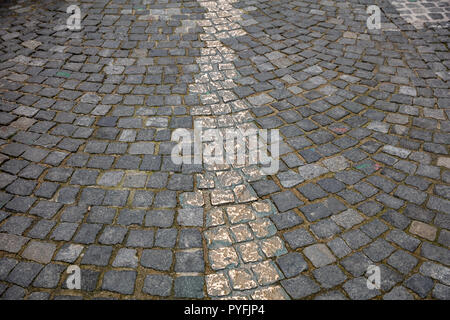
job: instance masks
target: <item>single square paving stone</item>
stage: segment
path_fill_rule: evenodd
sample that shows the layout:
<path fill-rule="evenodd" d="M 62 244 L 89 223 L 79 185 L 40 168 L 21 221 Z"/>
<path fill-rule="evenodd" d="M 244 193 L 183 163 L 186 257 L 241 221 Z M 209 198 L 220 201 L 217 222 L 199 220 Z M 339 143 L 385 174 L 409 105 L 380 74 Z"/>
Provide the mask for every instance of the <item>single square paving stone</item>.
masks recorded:
<path fill-rule="evenodd" d="M 360 252 L 356 252 L 341 261 L 341 265 L 350 273 L 354 276 L 357 277 L 363 275 L 367 272 L 367 268 L 374 263 L 366 256 L 362 253 Z"/>
<path fill-rule="evenodd" d="M 12 253 L 16 253 L 20 251 L 20 250 L 25 244 L 29 239 L 29 238 L 24 237 L 11 234 L 1 233 L 0 234 L 0 251 L 4 251 Z"/>
<path fill-rule="evenodd" d="M 331 288 L 340 284 L 344 282 L 347 278 L 347 277 L 341 270 L 338 266 L 334 265 L 328 265 L 330 266 L 325 266 L 320 268 L 313 271 L 313 274 L 316 279 L 321 285 L 323 287 L 327 288 Z"/>
<path fill-rule="evenodd" d="M 420 245 L 421 241 L 415 238 L 400 230 L 396 230 L 394 229 L 386 236 L 386 240 L 394 242 L 396 244 L 402 248 L 407 250 L 411 252 L 414 252 L 417 248 Z"/>
<path fill-rule="evenodd" d="M 394 195 L 411 203 L 418 204 L 416 205 L 421 205 L 425 201 L 427 197 L 427 193 L 420 191 L 416 190 L 416 189 L 400 185 L 397 189 L 394 194 Z"/>
<path fill-rule="evenodd" d="M 294 208 L 296 208 L 301 205 L 303 205 L 303 202 L 298 199 L 291 191 L 285 191 L 271 196 L 272 199 L 279 211 L 280 212 L 284 212 Z"/>
<path fill-rule="evenodd" d="M 25 213 L 29 210 L 36 200 L 36 199 L 32 197 L 28 197 L 16 196 L 10 201 L 6 204 L 5 208 L 13 212 Z"/>
<path fill-rule="evenodd" d="M 127 174 L 124 181 L 123 186 L 127 188 L 143 188 L 145 185 L 147 179 L 147 175 L 145 174 Z"/>
<path fill-rule="evenodd" d="M 182 225 L 183 226 L 194 226 L 201 227 L 203 226 L 204 214 L 203 208 L 188 208 L 184 209 L 178 209 L 178 215 L 177 220 L 178 224 Z"/>
<path fill-rule="evenodd" d="M 328 195 L 324 190 L 317 185 L 312 183 L 310 183 L 296 189 L 306 198 L 311 201 L 325 197 Z"/>
<path fill-rule="evenodd" d="M 182 276 L 175 278 L 174 285 L 175 297 L 182 298 L 194 298 L 199 299 L 204 298 L 204 294 L 203 290 L 204 284 L 204 276 Z"/>
<path fill-rule="evenodd" d="M 25 230 L 32 224 L 33 220 L 33 219 L 28 217 L 22 216 L 18 216 L 14 215 L 10 217 L 9 217 L 0 228 L 0 232 L 5 232 L 11 234 L 22 235 Z"/>
<path fill-rule="evenodd" d="M 138 264 L 138 260 L 137 253 L 136 249 L 120 248 L 112 264 L 113 267 L 123 267 L 136 268 Z"/>
<path fill-rule="evenodd" d="M 297 277 L 281 281 L 281 284 L 288 294 L 294 299 L 299 299 L 304 298 L 318 292 L 320 289 L 318 285 L 312 280 L 308 276 L 301 275 L 297 276 Z"/>
<path fill-rule="evenodd" d="M 363 203 L 358 206 L 358 210 L 365 214 L 365 215 L 370 217 L 375 215 L 376 213 L 380 212 L 383 208 L 384 207 L 380 204 L 372 200 L 370 200 Z"/>
<path fill-rule="evenodd" d="M 6 258 L 6 257 L 0 259 L 0 280 L 4 280 L 12 269 L 15 267 L 18 262 L 17 260 L 10 258 Z"/>
<path fill-rule="evenodd" d="M 123 241 L 128 230 L 126 228 L 118 226 L 106 226 L 100 237 L 98 241 L 102 244 L 109 245 L 121 244 Z"/>
<path fill-rule="evenodd" d="M 127 246 L 134 247 L 141 247 L 148 248 L 153 247 L 154 241 L 154 231 L 152 230 L 130 230 L 130 232 L 127 241 Z"/>
<path fill-rule="evenodd" d="M 201 248 L 203 243 L 202 239 L 202 235 L 199 229 L 181 229 L 178 243 L 178 247 L 182 249 L 197 248 Z"/>
<path fill-rule="evenodd" d="M 143 292 L 150 295 L 155 296 L 168 297 L 171 293 L 173 283 L 173 279 L 170 276 L 157 274 L 153 274 L 146 276 L 143 288 Z"/>
<path fill-rule="evenodd" d="M 255 182 L 251 183 L 251 185 L 259 197 L 261 197 L 270 194 L 280 191 L 280 189 L 273 180 L 260 180 Z"/>
<path fill-rule="evenodd" d="M 352 249 L 348 246 L 344 240 L 338 237 L 335 238 L 327 243 L 328 246 L 338 258 L 341 258 L 351 253 Z"/>
<path fill-rule="evenodd" d="M 36 278 L 33 283 L 33 286 L 39 288 L 56 288 L 60 279 L 61 275 L 61 274 L 65 269 L 66 268 L 62 265 L 54 264 L 47 264 L 42 270 Z"/>
<path fill-rule="evenodd" d="M 303 252 L 308 259 L 312 262 L 314 266 L 319 267 L 321 267 L 334 262 L 336 259 L 326 245 L 322 244 L 314 244 L 304 249 Z"/>
<path fill-rule="evenodd" d="M 112 253 L 112 247 L 95 245 L 90 245 L 87 249 L 81 261 L 81 264 L 95 265 L 100 266 L 104 266 L 108 265 L 109 260 Z"/>
<path fill-rule="evenodd" d="M 367 223 L 360 227 L 360 230 L 373 239 L 379 236 L 389 229 L 388 228 L 385 223 L 378 219 L 375 219 Z"/>
<path fill-rule="evenodd" d="M 14 269 L 11 271 L 6 279 L 6 281 L 19 285 L 23 287 L 28 287 L 43 267 L 43 265 L 32 262 L 21 262 L 16 265 Z"/>
<path fill-rule="evenodd" d="M 53 196 L 56 192 L 59 186 L 58 184 L 49 182 L 43 182 L 42 184 L 41 182 L 40 188 L 39 186 L 35 192 L 34 191 L 35 196 L 44 198 L 49 199 L 53 197 Z"/>
<path fill-rule="evenodd" d="M 50 239 L 58 241 L 64 240 L 62 241 L 67 241 L 71 240 L 72 237 L 78 227 L 78 224 L 76 223 L 60 222 L 55 228 L 52 233 L 50 237 Z"/>
<path fill-rule="evenodd" d="M 122 294 L 126 294 L 130 295 L 134 293 L 135 284 L 137 273 L 134 271 L 120 271 L 112 270 L 106 272 L 103 278 L 102 289 L 109 291 L 116 292 Z"/>
<path fill-rule="evenodd" d="M 104 189 L 103 189 L 91 187 L 87 188 L 84 188 L 82 191 L 80 200 L 79 202 L 81 206 L 81 204 L 90 205 L 101 205 L 105 196 L 106 192 Z"/>
<path fill-rule="evenodd" d="M 126 203 L 128 198 L 129 192 L 128 190 L 107 190 L 103 203 L 103 205 L 110 206 L 124 207 Z"/>
<path fill-rule="evenodd" d="M 92 270 L 86 269 L 81 269 L 81 290 L 90 292 L 94 291 L 97 287 L 98 280 L 100 276 L 100 272 Z M 63 288 L 67 288 L 67 280 L 63 282 Z"/>
<path fill-rule="evenodd" d="M 147 250 L 144 250 L 140 261 L 141 265 L 145 267 L 160 271 L 167 271 L 171 268 L 173 261 L 173 254 L 171 250 L 163 249 L 151 249 Z"/>
<path fill-rule="evenodd" d="M 308 265 L 301 254 L 296 252 L 292 252 L 277 258 L 277 263 L 286 277 L 288 278 L 297 276 L 300 273 L 308 269 Z"/>
<path fill-rule="evenodd" d="M 74 238 L 74 241 L 80 243 L 86 244 L 90 244 L 94 243 L 97 236 L 97 235 L 102 227 L 102 225 L 98 224 L 92 224 L 84 223 L 86 224 L 82 224 L 80 229 Z"/>
<path fill-rule="evenodd" d="M 138 210 L 122 209 L 117 220 L 118 224 L 127 226 L 132 225 L 142 225 L 144 218 L 145 214 L 145 210 Z"/>
<path fill-rule="evenodd" d="M 424 276 L 420 274 L 414 274 L 404 282 L 404 285 L 416 293 L 422 298 L 428 297 L 427 296 L 433 287 L 434 283 L 432 279 L 428 277 Z"/>
<path fill-rule="evenodd" d="M 384 264 L 381 264 L 380 266 L 379 264 L 381 276 L 381 290 L 386 291 L 386 292 L 390 290 L 404 279 L 402 275 L 394 270 L 394 269 L 389 267 Z M 367 272 L 365 276 L 368 276 Z"/>
<path fill-rule="evenodd" d="M 108 171 L 104 173 L 99 180 L 98 184 L 104 186 L 111 186 L 109 187 L 117 186 L 123 178 L 124 174 L 122 171 Z"/>
<path fill-rule="evenodd" d="M 352 300 L 368 300 L 380 295 L 380 291 L 377 289 L 372 289 L 372 290 L 367 287 L 367 280 L 363 277 L 358 277 L 360 278 L 355 278 L 348 281 L 343 285 L 344 290 L 345 290 Z"/>
<path fill-rule="evenodd" d="M 205 268 L 205 264 L 203 254 L 203 250 L 198 250 L 194 251 L 180 251 L 176 252 L 176 257 L 175 272 L 204 272 Z"/>
<path fill-rule="evenodd" d="M 296 213 L 294 211 L 290 210 L 291 211 L 283 212 L 285 213 L 271 215 L 270 218 L 273 221 L 279 231 L 280 230 L 290 228 L 303 223 L 303 219 Z"/>
<path fill-rule="evenodd" d="M 327 192 L 332 193 L 336 193 L 340 191 L 345 188 L 345 185 L 343 183 L 336 179 L 332 178 L 328 178 L 320 180 L 319 179 L 318 184 Z"/>
<path fill-rule="evenodd" d="M 67 204 L 72 204 L 76 201 L 76 197 L 81 188 L 77 187 L 64 187 L 59 190 L 57 201 L 58 203 Z"/>
<path fill-rule="evenodd" d="M 179 174 L 173 174 L 170 178 L 167 187 L 169 190 L 182 191 L 193 191 L 193 176 L 189 175 Z"/>
<path fill-rule="evenodd" d="M 299 184 L 305 180 L 297 173 L 291 170 L 288 171 L 282 172 L 277 175 L 278 178 L 283 187 L 288 188 L 294 187 L 294 186 Z"/>
<path fill-rule="evenodd" d="M 27 246 L 22 254 L 24 258 L 45 264 L 50 262 L 53 255 L 56 249 L 56 245 L 52 243 L 48 243 L 39 241 L 32 240 Z"/>
<path fill-rule="evenodd" d="M 176 207 L 177 203 L 176 191 L 164 190 L 159 192 L 155 195 L 155 199 L 153 205 L 156 208 L 172 208 Z"/>
<path fill-rule="evenodd" d="M 160 189 L 165 187 L 167 183 L 168 177 L 168 173 L 164 172 L 154 172 L 149 178 L 148 182 L 147 183 L 147 188 L 151 188 Z"/>
<path fill-rule="evenodd" d="M 398 250 L 395 252 L 388 258 L 387 263 L 396 269 L 400 272 L 404 274 L 408 274 L 417 264 L 418 263 L 418 259 L 413 256 L 402 250 Z"/>
<path fill-rule="evenodd" d="M 367 247 L 363 249 L 363 251 L 372 261 L 377 262 L 378 262 L 386 258 L 394 251 L 395 251 L 395 248 L 388 243 L 388 242 L 383 239 L 378 239 L 372 243 Z"/>
<path fill-rule="evenodd" d="M 434 288 L 432 294 L 433 297 L 437 299 L 444 300 L 450 300 L 450 286 L 443 285 L 438 283 Z"/>
<path fill-rule="evenodd" d="M 99 206 L 93 206 L 90 211 L 90 213 L 87 219 L 87 222 L 91 223 L 110 224 L 112 223 L 114 218 L 116 214 L 116 209 L 112 208 L 105 207 Z"/>
<path fill-rule="evenodd" d="M 145 219 L 145 225 L 148 226 L 152 226 L 161 227 L 163 228 L 172 226 L 174 219 L 175 211 L 173 210 L 152 210 L 147 213 Z"/>
<path fill-rule="evenodd" d="M 138 191 L 135 191 L 134 197 L 132 205 L 134 207 L 147 207 L 151 206 L 154 197 L 154 193 L 150 191 L 140 190 L 136 190 Z"/>
<path fill-rule="evenodd" d="M 430 277 L 439 281 L 447 285 L 450 285 L 450 268 L 441 265 L 436 263 L 427 261 L 422 264 L 420 268 L 420 272 L 424 275 Z"/>
<path fill-rule="evenodd" d="M 81 245 L 73 244 L 68 244 L 66 243 L 60 248 L 55 257 L 54 260 L 59 261 L 70 263 L 74 262 L 80 255 L 82 251 L 85 248 Z"/>
<path fill-rule="evenodd" d="M 83 219 L 87 211 L 87 207 L 84 205 L 80 205 L 82 206 L 74 206 L 66 207 L 66 208 L 61 216 L 61 221 L 68 222 L 81 222 Z"/>
<path fill-rule="evenodd" d="M 173 228 L 167 229 L 163 228 L 165 229 L 158 229 L 156 234 L 155 245 L 157 247 L 167 248 L 171 248 L 175 247 L 178 232 L 177 229 Z"/>
<path fill-rule="evenodd" d="M 429 243 L 428 242 L 424 242 L 421 248 L 421 253 L 420 251 L 421 256 L 422 256 L 428 259 L 439 262 L 448 266 L 450 265 L 450 250 L 446 248 L 437 246 Z"/>
<path fill-rule="evenodd" d="M 381 215 L 381 218 L 390 224 L 399 229 L 405 229 L 410 223 L 410 219 L 396 211 L 388 209 L 385 213 Z"/>
<path fill-rule="evenodd" d="M 32 238 L 39 239 L 43 239 L 48 235 L 52 228 L 56 225 L 56 221 L 54 221 L 42 219 L 42 220 L 38 221 L 33 227 L 27 234 L 27 236 Z"/>
<path fill-rule="evenodd" d="M 9 193 L 22 196 L 26 196 L 30 195 L 33 191 L 37 184 L 35 181 L 32 181 L 19 178 L 19 179 L 16 180 L 5 189 Z"/>
<path fill-rule="evenodd" d="M 96 170 L 79 169 L 74 172 L 70 181 L 70 184 L 81 185 L 95 185 L 97 177 L 100 173 Z"/>
<path fill-rule="evenodd" d="M 316 241 L 314 238 L 306 229 L 302 228 L 299 228 L 292 231 L 285 232 L 283 235 L 284 239 L 288 242 L 289 246 L 293 249 L 298 249 L 296 248 L 302 247 L 315 243 Z"/>
<path fill-rule="evenodd" d="M 300 211 L 305 215 L 308 220 L 308 221 L 313 222 L 330 216 L 334 213 L 327 206 L 327 202 L 319 203 L 321 202 L 317 203 L 316 203 L 304 206 L 305 207 L 300 208 Z"/>
<path fill-rule="evenodd" d="M 346 232 L 341 236 L 352 249 L 357 249 L 369 243 L 370 243 L 371 239 L 366 235 L 358 229 L 356 230 L 350 230 Z"/>
<path fill-rule="evenodd" d="M 323 239 L 331 237 L 336 234 L 341 232 L 341 230 L 338 225 L 331 220 L 329 219 L 324 219 L 310 226 L 311 231 L 318 237 Z"/>

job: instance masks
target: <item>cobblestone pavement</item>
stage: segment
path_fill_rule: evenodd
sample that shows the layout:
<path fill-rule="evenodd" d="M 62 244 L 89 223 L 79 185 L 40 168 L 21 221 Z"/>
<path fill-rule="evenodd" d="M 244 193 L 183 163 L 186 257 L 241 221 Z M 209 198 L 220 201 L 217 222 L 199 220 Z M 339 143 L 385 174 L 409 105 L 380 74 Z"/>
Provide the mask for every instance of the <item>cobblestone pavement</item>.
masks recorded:
<path fill-rule="evenodd" d="M 206 299 L 450 299 L 450 164 L 449 29 L 450 6 L 448 1 L 220 0 L 160 0 L 48 1 L 1 1 L 0 6 L 0 295 L 4 299 L 93 299 L 97 298 L 140 299 L 198 298 Z M 265 176 L 257 165 L 176 165 L 171 159 L 171 133 L 178 128 L 192 128 L 195 119 L 208 128 L 231 128 L 241 132 L 250 128 L 280 129 L 280 169 L 275 175 Z M 382 9 L 382 30 L 366 30 L 367 6 L 375 4 Z M 74 3 L 82 9 L 81 31 L 66 30 L 67 7 Z M 66 269 L 72 265 L 81 267 L 81 290 L 68 289 Z M 366 279 L 371 264 L 381 268 L 381 289 L 368 289 Z"/>

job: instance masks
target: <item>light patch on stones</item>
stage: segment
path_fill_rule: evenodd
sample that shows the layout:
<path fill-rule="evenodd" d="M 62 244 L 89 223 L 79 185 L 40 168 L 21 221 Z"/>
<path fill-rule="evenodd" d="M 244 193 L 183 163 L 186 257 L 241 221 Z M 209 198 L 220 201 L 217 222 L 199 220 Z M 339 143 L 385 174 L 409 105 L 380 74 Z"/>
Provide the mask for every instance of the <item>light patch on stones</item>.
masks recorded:
<path fill-rule="evenodd" d="M 211 204 L 215 206 L 216 205 L 218 205 L 230 203 L 234 202 L 234 196 L 232 191 L 230 190 L 215 190 L 211 192 Z"/>
<path fill-rule="evenodd" d="M 204 201 L 203 194 L 200 190 L 196 192 L 191 192 L 183 193 L 181 196 L 182 200 L 182 204 L 183 206 L 194 207 L 201 207 L 204 205 Z"/>
<path fill-rule="evenodd" d="M 259 284 L 262 285 L 267 285 L 272 284 L 277 281 L 280 280 L 281 277 L 277 269 L 271 260 L 267 260 L 263 262 L 261 262 L 252 266 L 252 269 L 256 276 Z"/>
<path fill-rule="evenodd" d="M 255 288 L 258 286 L 257 282 L 254 280 L 253 275 L 250 270 L 242 269 L 231 269 L 228 273 L 231 280 L 232 285 L 233 289 L 238 290 L 247 290 Z"/>
<path fill-rule="evenodd" d="M 265 255 L 269 258 L 282 255 L 282 254 L 287 253 L 287 251 L 284 245 L 284 243 L 278 236 L 274 236 L 268 239 L 261 240 L 261 248 Z"/>
<path fill-rule="evenodd" d="M 36 49 L 36 48 L 42 44 L 41 42 L 34 40 L 30 40 L 22 42 L 22 44 L 23 46 L 28 48 L 32 50 Z"/>
<path fill-rule="evenodd" d="M 207 292 L 210 296 L 225 296 L 231 293 L 231 288 L 230 288 L 228 280 L 225 275 L 224 275 L 220 273 L 215 273 L 217 274 L 211 274 L 206 276 L 206 280 Z"/>
<path fill-rule="evenodd" d="M 275 234 L 276 230 L 276 229 L 273 223 L 267 218 L 259 218 L 259 219 L 249 222 L 250 227 L 257 238 L 266 238 Z"/>
<path fill-rule="evenodd" d="M 269 286 L 271 287 L 267 287 L 255 290 L 251 296 L 253 300 L 289 300 L 288 296 L 284 290 L 279 286 Z"/>
<path fill-rule="evenodd" d="M 239 244 L 237 247 L 239 252 L 240 252 L 242 260 L 246 263 L 261 261 L 263 257 L 261 255 L 259 252 L 259 247 L 257 243 L 255 242 L 246 242 L 248 243 Z"/>
<path fill-rule="evenodd" d="M 412 25 L 417 29 L 423 29 L 426 23 L 439 28 L 449 28 L 449 20 L 444 13 L 440 10 L 438 6 L 439 2 L 433 2 L 429 1 L 425 2 L 419 1 L 390 0 L 388 1 L 396 8 L 396 12 L 387 13 L 389 18 L 395 18 L 399 17 L 403 19 Z M 424 4 L 428 4 L 425 6 Z"/>
<path fill-rule="evenodd" d="M 309 165 L 305 165 L 298 168 L 299 174 L 306 180 L 310 180 L 320 176 L 328 172 L 329 172 L 328 169 L 316 164 L 307 164 Z"/>
<path fill-rule="evenodd" d="M 205 237 L 207 241 L 208 247 L 213 248 L 228 246 L 232 245 L 232 241 L 228 231 L 228 227 L 216 227 L 205 231 Z"/>
<path fill-rule="evenodd" d="M 221 248 L 209 250 L 209 257 L 212 270 L 221 270 L 226 268 L 237 267 L 239 262 L 238 256 L 234 248 L 230 247 L 223 247 Z"/>
<path fill-rule="evenodd" d="M 207 227 L 212 227 L 221 225 L 225 224 L 224 214 L 222 209 L 220 208 L 214 208 L 210 210 L 207 215 L 207 219 L 206 223 Z"/>
<path fill-rule="evenodd" d="M 251 232 L 249 228 L 246 224 L 240 224 L 238 225 L 232 226 L 230 229 L 235 240 L 238 242 L 248 241 L 253 239 L 252 233 Z"/>
<path fill-rule="evenodd" d="M 341 156 L 338 156 L 323 160 L 322 163 L 332 172 L 337 172 L 342 171 L 349 167 L 349 163 L 345 157 Z"/>
<path fill-rule="evenodd" d="M 237 205 L 233 206 L 227 207 L 226 211 L 229 219 L 232 224 L 235 224 L 250 221 L 255 219 L 255 215 L 254 213 L 248 205 Z"/>

